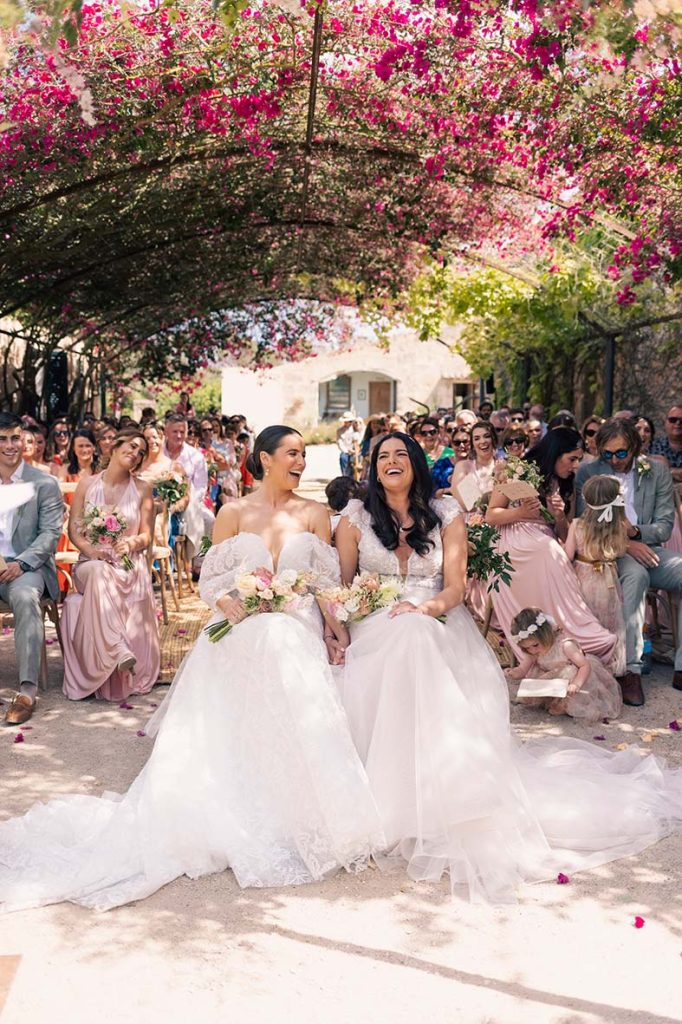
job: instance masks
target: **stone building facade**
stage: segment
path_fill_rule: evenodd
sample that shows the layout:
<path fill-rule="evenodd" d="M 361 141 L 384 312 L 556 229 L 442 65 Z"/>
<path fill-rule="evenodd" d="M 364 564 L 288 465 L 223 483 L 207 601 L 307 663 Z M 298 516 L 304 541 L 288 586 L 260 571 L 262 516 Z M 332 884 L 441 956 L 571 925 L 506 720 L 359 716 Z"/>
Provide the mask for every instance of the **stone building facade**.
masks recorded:
<path fill-rule="evenodd" d="M 255 372 L 235 367 L 225 367 L 222 372 L 222 408 L 227 413 L 241 412 L 258 430 L 270 423 L 283 422 L 302 429 L 314 427 L 325 421 L 335 420 L 348 409 L 362 419 L 374 413 L 414 410 L 423 411 L 472 403 L 478 384 L 464 359 L 451 351 L 449 344 L 455 340 L 455 332 L 444 332 L 442 341 L 421 342 L 413 331 L 402 329 L 391 332 L 389 348 L 385 350 L 369 340 L 360 340 L 349 349 L 319 354 L 301 362 L 281 365 L 267 371 Z"/>

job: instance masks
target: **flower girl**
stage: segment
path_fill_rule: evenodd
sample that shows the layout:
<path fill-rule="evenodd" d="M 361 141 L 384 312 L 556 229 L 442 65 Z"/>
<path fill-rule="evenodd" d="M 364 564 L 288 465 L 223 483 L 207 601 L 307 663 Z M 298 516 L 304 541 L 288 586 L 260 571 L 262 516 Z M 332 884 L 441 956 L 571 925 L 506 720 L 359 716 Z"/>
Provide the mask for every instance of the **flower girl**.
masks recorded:
<path fill-rule="evenodd" d="M 590 721 L 618 717 L 622 707 L 622 698 L 617 681 L 595 656 L 585 654 L 574 640 L 566 636 L 542 610 L 535 608 L 524 608 L 512 621 L 513 640 L 525 654 L 519 666 L 506 672 L 507 678 L 511 680 L 545 679 L 555 684 L 568 681 L 565 696 L 519 696 L 518 702 L 529 706 L 545 708 L 551 715 L 565 715 Z"/>
<path fill-rule="evenodd" d="M 614 476 L 596 475 L 586 481 L 584 488 L 585 509 L 582 516 L 571 523 L 565 546 L 567 557 L 573 561 L 582 596 L 595 617 L 605 629 L 617 636 L 618 640 L 610 667 L 616 677 L 625 673 L 625 629 L 622 595 L 615 561 L 627 552 L 627 524 L 624 499 L 619 481 Z"/>

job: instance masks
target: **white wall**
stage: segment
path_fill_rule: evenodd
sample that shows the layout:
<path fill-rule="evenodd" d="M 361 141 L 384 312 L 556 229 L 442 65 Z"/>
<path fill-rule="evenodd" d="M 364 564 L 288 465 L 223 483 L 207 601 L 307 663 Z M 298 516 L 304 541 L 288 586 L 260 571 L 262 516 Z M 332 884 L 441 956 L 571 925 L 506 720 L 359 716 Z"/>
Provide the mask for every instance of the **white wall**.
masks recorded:
<path fill-rule="evenodd" d="M 269 425 L 284 422 L 284 395 L 281 381 L 273 379 L 267 372 L 257 373 L 236 367 L 225 367 L 222 372 L 222 412 L 227 415 L 239 413 L 245 415 L 250 426 L 258 431 Z"/>

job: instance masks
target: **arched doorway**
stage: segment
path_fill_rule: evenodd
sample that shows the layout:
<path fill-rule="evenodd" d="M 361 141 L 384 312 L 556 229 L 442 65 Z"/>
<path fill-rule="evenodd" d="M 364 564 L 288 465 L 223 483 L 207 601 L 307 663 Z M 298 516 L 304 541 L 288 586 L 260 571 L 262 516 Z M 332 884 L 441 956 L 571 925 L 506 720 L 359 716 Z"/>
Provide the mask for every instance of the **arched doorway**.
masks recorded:
<path fill-rule="evenodd" d="M 319 383 L 319 419 L 336 419 L 351 408 L 358 417 L 366 418 L 370 415 L 395 412 L 396 403 L 396 380 L 385 373 L 368 370 L 337 374 Z"/>

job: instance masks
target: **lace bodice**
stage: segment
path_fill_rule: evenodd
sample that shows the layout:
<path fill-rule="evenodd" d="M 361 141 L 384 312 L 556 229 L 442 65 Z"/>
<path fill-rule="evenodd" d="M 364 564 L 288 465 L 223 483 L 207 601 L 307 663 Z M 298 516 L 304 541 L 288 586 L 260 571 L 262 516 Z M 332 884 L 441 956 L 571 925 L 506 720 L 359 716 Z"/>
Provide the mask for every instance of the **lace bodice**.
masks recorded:
<path fill-rule="evenodd" d="M 414 587 L 427 587 L 434 590 L 441 590 L 443 579 L 443 549 L 441 531 L 461 513 L 461 506 L 452 498 L 432 499 L 431 505 L 441 519 L 441 528 L 434 528 L 430 535 L 434 545 L 424 557 L 414 551 L 410 554 L 407 564 L 407 574 L 404 579 L 401 575 L 400 564 L 396 552 L 386 549 L 373 530 L 370 515 L 360 499 L 351 499 L 341 514 L 360 532 L 359 547 L 359 570 L 377 573 L 383 576 L 396 576 L 403 580 L 406 591 Z"/>
<path fill-rule="evenodd" d="M 275 569 L 273 557 L 261 537 L 253 533 L 243 532 L 210 548 L 203 563 L 199 583 L 199 589 L 202 600 L 215 610 L 217 598 L 233 589 L 236 575 L 261 567 Z M 276 571 L 291 569 L 314 572 L 320 588 L 330 588 L 338 585 L 340 580 L 338 557 L 335 550 L 317 536 L 309 532 L 302 532 L 287 539 L 280 553 Z"/>

